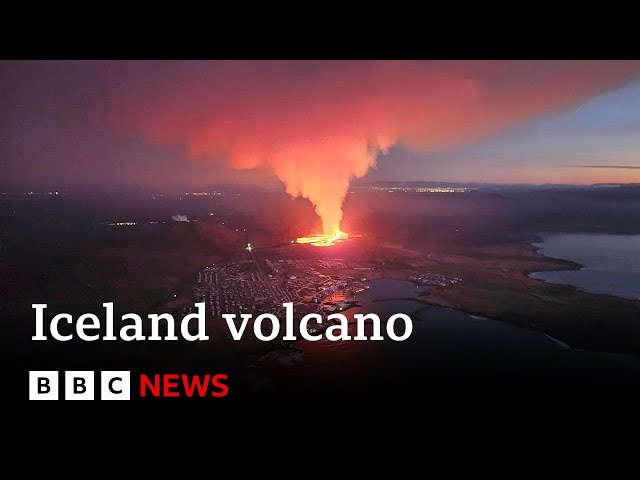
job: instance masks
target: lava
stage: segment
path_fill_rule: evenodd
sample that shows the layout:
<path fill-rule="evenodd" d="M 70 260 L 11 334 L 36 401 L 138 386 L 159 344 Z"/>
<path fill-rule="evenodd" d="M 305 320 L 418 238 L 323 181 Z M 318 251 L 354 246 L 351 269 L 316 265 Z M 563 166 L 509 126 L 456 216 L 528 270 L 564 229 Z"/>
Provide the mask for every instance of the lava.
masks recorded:
<path fill-rule="evenodd" d="M 300 237 L 296 239 L 296 242 L 302 244 L 310 244 L 314 246 L 323 247 L 327 247 L 335 245 L 335 244 L 348 238 L 348 234 L 338 229 L 336 233 L 330 235 L 320 234 L 315 234 L 311 236 L 307 237 Z"/>

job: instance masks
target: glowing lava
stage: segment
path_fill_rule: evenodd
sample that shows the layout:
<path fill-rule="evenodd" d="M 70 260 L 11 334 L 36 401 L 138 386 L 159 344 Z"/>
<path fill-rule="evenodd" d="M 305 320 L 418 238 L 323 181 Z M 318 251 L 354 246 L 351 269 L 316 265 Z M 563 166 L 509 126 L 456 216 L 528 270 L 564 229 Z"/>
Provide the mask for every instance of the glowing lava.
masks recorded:
<path fill-rule="evenodd" d="M 296 242 L 302 244 L 310 244 L 314 246 L 323 247 L 327 247 L 332 246 L 339 242 L 348 238 L 348 234 L 338 229 L 336 233 L 330 235 L 324 234 L 317 234 L 307 237 L 300 237 L 296 239 Z"/>

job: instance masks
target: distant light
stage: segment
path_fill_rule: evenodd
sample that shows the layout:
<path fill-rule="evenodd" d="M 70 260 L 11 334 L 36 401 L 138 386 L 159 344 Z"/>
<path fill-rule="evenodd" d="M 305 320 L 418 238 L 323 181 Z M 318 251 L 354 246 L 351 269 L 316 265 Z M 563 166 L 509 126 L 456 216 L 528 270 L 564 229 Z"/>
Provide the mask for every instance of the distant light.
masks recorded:
<path fill-rule="evenodd" d="M 124 221 L 126 222 L 115 222 L 109 223 L 109 225 L 114 226 L 135 226 L 136 224 L 136 222 Z"/>

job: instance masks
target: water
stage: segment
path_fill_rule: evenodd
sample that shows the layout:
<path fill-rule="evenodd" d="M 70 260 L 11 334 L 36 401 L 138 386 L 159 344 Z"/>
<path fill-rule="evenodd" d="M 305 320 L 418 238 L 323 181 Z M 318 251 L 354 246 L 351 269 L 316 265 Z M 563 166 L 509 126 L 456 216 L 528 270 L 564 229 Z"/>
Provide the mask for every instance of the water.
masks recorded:
<path fill-rule="evenodd" d="M 607 294 L 630 299 L 640 299 L 640 235 L 575 234 L 553 234 L 543 236 L 543 242 L 534 245 L 540 248 L 539 252 L 545 256 L 570 260 L 580 264 L 583 268 L 576 270 L 569 270 L 540 272 L 532 273 L 531 277 L 553 283 L 572 285 L 582 290 L 593 293 Z"/>
<path fill-rule="evenodd" d="M 369 281 L 370 289 L 356 296 L 363 306 L 344 312 L 351 322 L 355 313 L 376 313 L 384 320 L 394 313 L 408 313 L 413 320 L 413 334 L 405 341 L 302 341 L 295 342 L 294 348 L 275 351 L 262 361 L 254 374 L 254 385 L 244 418 L 253 413 L 255 398 L 274 409 L 274 426 L 283 418 L 296 418 L 317 428 L 333 432 L 338 437 L 361 424 L 371 427 L 414 428 L 426 435 L 443 428 L 445 432 L 476 425 L 481 429 L 528 424 L 552 429 L 567 425 L 570 419 L 580 426 L 597 411 L 605 419 L 612 411 L 626 420 L 630 417 L 624 412 L 635 412 L 640 396 L 640 359 L 632 356 L 589 352 L 575 349 L 547 335 L 447 308 L 427 305 L 415 300 L 420 290 L 411 282 L 387 279 Z M 350 322 L 350 335 L 355 336 L 356 324 Z"/>
<path fill-rule="evenodd" d="M 304 353 L 292 362 L 286 351 L 280 364 L 308 379 L 344 377 L 346 383 L 355 377 L 360 382 L 372 381 L 372 372 L 404 373 L 411 372 L 425 380 L 445 377 L 449 381 L 459 378 L 461 383 L 480 376 L 499 382 L 542 377 L 557 379 L 591 379 L 595 371 L 606 371 L 604 378 L 612 372 L 627 374 L 626 367 L 632 368 L 631 379 L 640 375 L 640 363 L 632 357 L 603 354 L 574 350 L 563 342 L 544 334 L 498 321 L 443 307 L 427 305 L 414 299 L 422 291 L 411 282 L 391 279 L 381 279 L 368 282 L 370 289 L 356 296 L 362 306 L 343 312 L 350 320 L 350 335 L 355 336 L 357 327 L 352 315 L 359 313 L 375 313 L 383 320 L 382 335 L 386 337 L 385 319 L 396 313 L 406 313 L 413 319 L 413 334 L 405 341 L 341 341 L 333 342 L 323 339 L 315 342 L 299 341 L 294 346 Z M 627 366 L 619 371 L 620 362 Z M 371 335 L 372 328 L 367 328 L 367 335 Z"/>

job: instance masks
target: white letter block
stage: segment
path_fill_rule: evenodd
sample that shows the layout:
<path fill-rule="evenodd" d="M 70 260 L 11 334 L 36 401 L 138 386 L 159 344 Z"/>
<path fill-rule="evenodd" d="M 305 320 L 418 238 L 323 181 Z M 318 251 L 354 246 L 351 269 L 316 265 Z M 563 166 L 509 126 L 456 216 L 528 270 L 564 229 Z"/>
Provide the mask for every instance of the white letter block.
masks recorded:
<path fill-rule="evenodd" d="M 103 371 L 101 374 L 101 400 L 130 400 L 130 371 Z"/>
<path fill-rule="evenodd" d="M 65 400 L 94 400 L 94 371 L 65 371 Z"/>
<path fill-rule="evenodd" d="M 58 371 L 29 371 L 29 400 L 58 400 Z"/>

